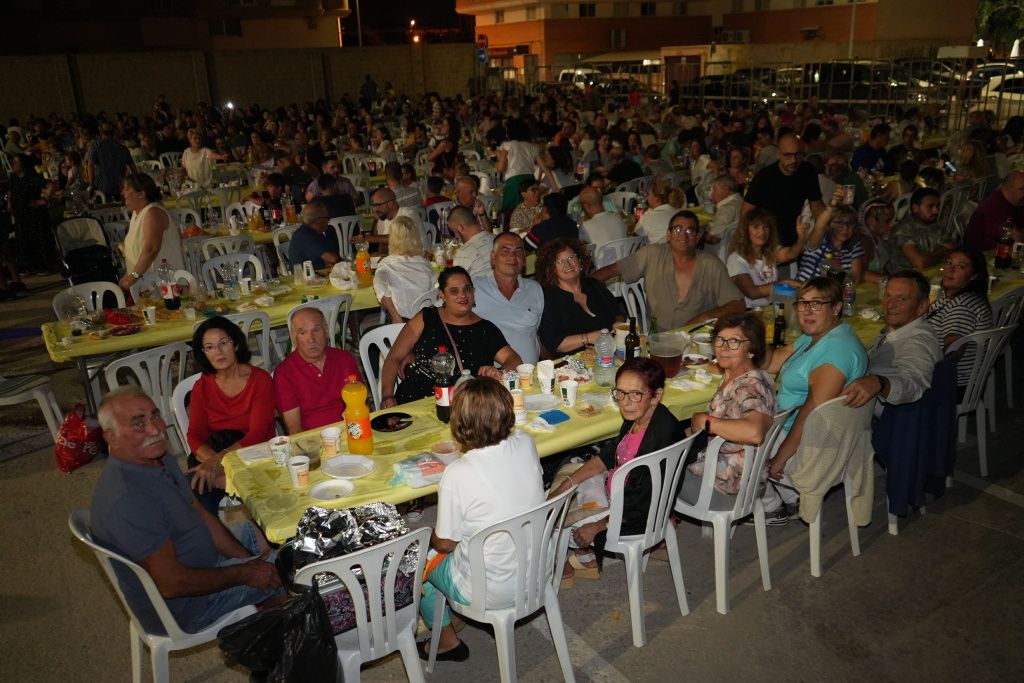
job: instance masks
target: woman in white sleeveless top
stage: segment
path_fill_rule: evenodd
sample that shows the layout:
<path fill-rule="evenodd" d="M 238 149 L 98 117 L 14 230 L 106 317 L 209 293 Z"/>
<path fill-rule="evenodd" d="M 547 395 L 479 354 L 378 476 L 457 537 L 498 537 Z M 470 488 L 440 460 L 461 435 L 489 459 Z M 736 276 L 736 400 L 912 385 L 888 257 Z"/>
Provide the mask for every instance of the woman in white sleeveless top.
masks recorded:
<path fill-rule="evenodd" d="M 124 242 L 124 254 L 128 272 L 118 281 L 121 288 L 126 290 L 143 275 L 165 259 L 173 269 L 184 269 L 184 261 L 178 225 L 160 203 L 161 195 L 153 179 L 147 174 L 138 173 L 126 176 L 122 188 L 122 197 L 126 205 L 132 212 L 129 229 Z"/>
<path fill-rule="evenodd" d="M 187 178 L 201 187 L 206 188 L 213 186 L 213 161 L 226 161 L 228 157 L 202 145 L 202 134 L 197 128 L 190 128 L 186 135 L 191 146 L 182 152 L 181 164 Z"/>

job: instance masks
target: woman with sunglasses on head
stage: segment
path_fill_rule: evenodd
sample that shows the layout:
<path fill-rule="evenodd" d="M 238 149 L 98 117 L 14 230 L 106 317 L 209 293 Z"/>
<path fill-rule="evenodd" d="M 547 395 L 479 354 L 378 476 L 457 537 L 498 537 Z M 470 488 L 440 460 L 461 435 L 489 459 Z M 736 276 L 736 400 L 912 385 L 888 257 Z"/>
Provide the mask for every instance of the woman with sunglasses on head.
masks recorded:
<path fill-rule="evenodd" d="M 776 412 L 776 394 L 773 380 L 761 366 L 766 352 L 764 323 L 756 313 L 744 313 L 721 317 L 716 322 L 713 333 L 716 360 L 723 373 L 722 380 L 706 412 L 695 413 L 691 418 L 689 435 L 705 429 L 709 438 L 720 435 L 725 441 L 718 454 L 716 488 L 723 495 L 737 494 L 744 468 L 745 446 L 762 444 Z M 695 501 L 699 493 L 705 465 L 702 451 L 695 462 L 689 465 L 680 496 L 690 502 Z"/>
<path fill-rule="evenodd" d="M 475 290 L 468 272 L 458 265 L 444 269 L 437 278 L 441 308 L 430 307 L 420 310 L 405 324 L 388 353 L 381 372 L 381 409 L 433 395 L 435 378 L 430 363 L 440 346 L 444 346 L 457 360 L 455 375 L 467 368 L 475 376 L 500 379 L 504 370 L 513 370 L 523 362 L 519 354 L 514 351 L 496 325 L 475 314 Z M 414 361 L 405 367 L 401 383 L 397 384 L 405 359 L 411 355 Z"/>
<path fill-rule="evenodd" d="M 836 192 L 816 220 L 815 225 L 800 256 L 797 280 L 805 282 L 818 275 L 823 262 L 830 259 L 840 265 L 842 270 L 857 283 L 863 281 L 865 269 L 865 261 L 864 252 L 857 234 L 857 213 L 850 207 L 843 203 L 842 188 L 837 188 Z"/>
<path fill-rule="evenodd" d="M 798 449 L 805 421 L 814 408 L 838 396 L 845 386 L 864 375 L 868 364 L 866 351 L 853 329 L 842 320 L 842 289 L 835 278 L 815 277 L 806 282 L 798 291 L 794 305 L 802 333 L 795 341 L 781 348 L 767 351 L 764 367 L 770 373 L 780 375 L 780 388 L 777 398 L 779 412 L 796 408 L 784 425 L 787 434 L 769 463 L 769 477 L 775 480 L 784 480 L 784 467 Z M 771 495 L 774 487 L 768 487 L 769 495 L 765 502 L 767 512 L 780 511 L 776 524 L 788 521 L 784 503 L 795 503 L 796 494 L 783 486 L 782 493 L 788 500 Z"/>
<path fill-rule="evenodd" d="M 607 476 L 606 487 L 610 487 L 610 477 L 617 468 L 640 456 L 660 450 L 685 438 L 682 425 L 661 402 L 665 383 L 665 374 L 660 365 L 647 358 L 633 358 L 619 366 L 611 395 L 618 407 L 623 420 L 618 437 L 606 442 L 599 455 L 591 458 L 549 492 L 549 499 L 593 476 Z M 596 553 L 586 551 L 604 546 L 603 537 L 607 530 L 607 518 L 581 525 L 572 531 L 572 547 L 587 554 L 573 553 L 563 571 L 563 586 L 571 585 L 573 577 L 598 578 L 600 574 Z M 632 472 L 625 483 L 621 533 L 625 535 L 643 534 L 652 492 L 652 485 L 648 469 L 640 468 Z"/>
<path fill-rule="evenodd" d="M 596 342 L 603 329 L 611 330 L 614 323 L 622 320 L 616 300 L 602 282 L 582 275 L 590 268 L 590 258 L 582 242 L 576 239 L 559 238 L 544 244 L 538 252 L 536 264 L 536 279 L 544 290 L 544 307 L 539 330 L 540 341 L 551 355 L 575 353 Z"/>
<path fill-rule="evenodd" d="M 245 336 L 236 324 L 224 317 L 216 316 L 205 321 L 196 327 L 191 343 L 195 363 L 202 374 L 192 389 L 189 406 L 189 424 L 186 439 L 191 452 L 188 461 L 191 482 L 196 498 L 207 510 L 216 516 L 220 500 L 224 495 L 224 473 L 221 462 L 225 454 L 238 448 L 266 441 L 274 436 L 274 408 L 272 380 L 268 372 L 249 364 L 251 357 Z"/>

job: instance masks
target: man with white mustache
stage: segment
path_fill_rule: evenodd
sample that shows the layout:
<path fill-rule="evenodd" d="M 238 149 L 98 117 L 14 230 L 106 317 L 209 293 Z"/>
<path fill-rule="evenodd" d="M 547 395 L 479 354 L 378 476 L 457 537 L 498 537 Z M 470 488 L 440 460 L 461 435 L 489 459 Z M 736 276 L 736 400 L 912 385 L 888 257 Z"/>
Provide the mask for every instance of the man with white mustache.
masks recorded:
<path fill-rule="evenodd" d="M 91 513 L 92 532 L 97 542 L 141 565 L 149 573 L 180 627 L 187 632 L 200 631 L 227 613 L 245 605 L 277 603 L 281 582 L 262 533 L 248 521 L 229 529 L 215 516 L 208 512 L 196 501 L 175 456 L 167 452 L 166 425 L 155 403 L 138 387 L 124 387 L 106 394 L 99 410 L 99 421 L 111 453 L 94 491 Z M 128 569 L 114 565 L 123 592 L 136 617 L 147 632 L 163 633 L 163 628 L 141 584 Z"/>

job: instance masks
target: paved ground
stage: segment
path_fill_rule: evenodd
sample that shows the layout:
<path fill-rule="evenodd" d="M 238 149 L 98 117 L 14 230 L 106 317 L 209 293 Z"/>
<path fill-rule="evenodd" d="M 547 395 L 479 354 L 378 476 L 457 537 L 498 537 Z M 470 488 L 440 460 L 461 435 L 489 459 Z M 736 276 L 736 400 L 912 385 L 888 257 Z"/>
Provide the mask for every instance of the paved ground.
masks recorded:
<path fill-rule="evenodd" d="M 751 526 L 736 529 L 732 554 L 732 613 L 722 617 L 714 609 L 712 544 L 690 523 L 679 529 L 690 615 L 679 615 L 667 565 L 652 561 L 645 578 L 648 646 L 632 647 L 622 562 L 610 562 L 601 581 L 581 582 L 559 596 L 578 681 L 870 680 L 875 681 L 1022 680 L 1024 629 L 1021 613 L 1024 566 L 1024 475 L 1021 470 L 1024 419 L 1003 407 L 999 414 L 999 430 L 989 438 L 991 477 L 979 480 L 973 434 L 960 453 L 956 486 L 944 497 L 928 505 L 927 514 L 903 521 L 898 538 L 886 534 L 882 479 L 877 480 L 873 524 L 861 530 L 862 556 L 851 557 L 841 498 L 831 497 L 824 506 L 824 575 L 816 580 L 809 575 L 806 526 L 799 522 L 768 530 L 773 590 L 761 590 Z M 116 681 L 130 678 L 126 616 L 92 556 L 71 539 L 66 523 L 69 511 L 88 504 L 102 461 L 65 476 L 54 467 L 52 446 L 38 436 L 45 426 L 34 404 L 0 409 L 0 499 L 5 501 L 0 527 L 5 549 L 0 567 L 0 679 L 7 681 Z M 52 372 L 59 400 L 65 409 L 83 397 L 69 368 L 50 364 L 38 336 L 1 340 L 0 375 Z M 519 624 L 516 633 L 518 672 L 523 681 L 559 681 L 559 671 L 543 617 Z M 433 680 L 497 681 L 493 639 L 487 630 L 470 626 L 462 633 L 473 654 L 465 664 L 438 664 Z M 226 667 L 215 645 L 171 657 L 172 681 L 245 681 L 245 672 Z M 0 304 L 0 327 L 17 329 L 50 320 L 54 279 L 29 281 L 36 291 L 28 299 Z M 400 660 L 395 656 L 363 669 L 366 681 L 405 680 Z M 1024 398 L 1018 371 L 1018 402 Z"/>

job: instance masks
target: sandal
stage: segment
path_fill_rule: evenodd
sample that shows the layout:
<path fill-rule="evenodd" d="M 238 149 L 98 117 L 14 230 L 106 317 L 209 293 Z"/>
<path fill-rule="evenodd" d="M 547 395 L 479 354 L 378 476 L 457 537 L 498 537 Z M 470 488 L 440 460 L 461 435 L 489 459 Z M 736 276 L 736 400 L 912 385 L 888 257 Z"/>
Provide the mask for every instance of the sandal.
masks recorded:
<path fill-rule="evenodd" d="M 568 590 L 574 587 L 575 579 L 575 569 L 568 563 L 564 566 L 560 586 L 560 590 Z"/>
<path fill-rule="evenodd" d="M 590 567 L 583 564 L 577 557 L 575 553 L 570 552 L 568 562 L 574 571 L 574 576 L 585 579 L 594 580 L 601 578 L 601 570 L 598 566 Z"/>

